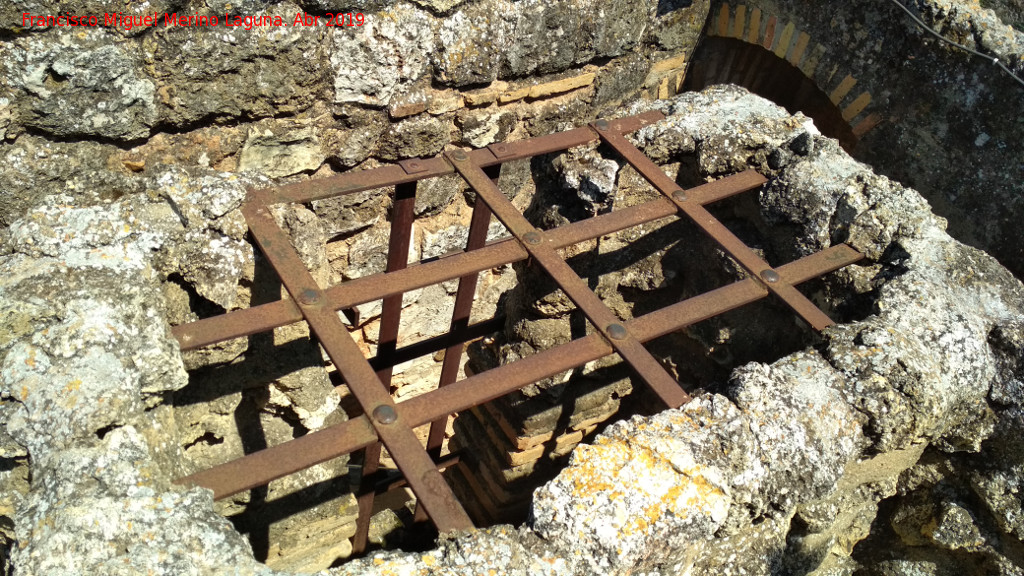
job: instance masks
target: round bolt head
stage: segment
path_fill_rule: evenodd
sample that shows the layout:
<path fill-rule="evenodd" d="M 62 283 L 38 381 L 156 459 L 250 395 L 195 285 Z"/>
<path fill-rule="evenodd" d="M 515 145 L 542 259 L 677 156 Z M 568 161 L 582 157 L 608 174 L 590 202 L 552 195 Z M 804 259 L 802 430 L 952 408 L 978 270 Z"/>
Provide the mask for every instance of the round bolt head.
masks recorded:
<path fill-rule="evenodd" d="M 607 120 L 603 119 L 600 119 L 595 122 L 595 126 L 600 130 L 604 131 L 609 129 L 609 124 Z"/>
<path fill-rule="evenodd" d="M 771 283 L 776 283 L 780 280 L 780 276 L 776 271 L 769 269 L 765 269 L 760 274 L 761 278 L 766 282 Z"/>
<path fill-rule="evenodd" d="M 376 422 L 386 425 L 394 423 L 397 419 L 397 413 L 391 406 L 385 405 L 381 405 L 373 410 L 372 415 Z"/>
<path fill-rule="evenodd" d="M 458 149 L 452 152 L 451 155 L 452 158 L 459 161 L 464 161 L 469 157 L 464 150 Z"/>
<path fill-rule="evenodd" d="M 523 238 L 524 242 L 531 245 L 535 245 L 539 244 L 542 240 L 541 235 L 537 232 L 530 231 L 524 234 Z"/>
<path fill-rule="evenodd" d="M 502 153 L 506 152 L 507 148 L 504 144 L 499 144 L 494 146 L 494 149 L 498 152 Z"/>
<path fill-rule="evenodd" d="M 679 202 L 683 202 L 688 199 L 685 191 L 681 189 L 676 189 L 672 194 L 673 199 Z"/>
<path fill-rule="evenodd" d="M 299 293 L 298 299 L 301 304 L 308 305 L 312 305 L 317 303 L 320 299 L 318 292 L 312 289 L 306 289 Z"/>
<path fill-rule="evenodd" d="M 622 324 L 614 323 L 609 325 L 606 329 L 608 336 L 615 340 L 622 340 L 627 338 L 628 334 L 627 329 Z"/>
<path fill-rule="evenodd" d="M 412 161 L 408 163 L 408 166 L 412 169 L 419 169 L 421 164 L 417 161 Z"/>

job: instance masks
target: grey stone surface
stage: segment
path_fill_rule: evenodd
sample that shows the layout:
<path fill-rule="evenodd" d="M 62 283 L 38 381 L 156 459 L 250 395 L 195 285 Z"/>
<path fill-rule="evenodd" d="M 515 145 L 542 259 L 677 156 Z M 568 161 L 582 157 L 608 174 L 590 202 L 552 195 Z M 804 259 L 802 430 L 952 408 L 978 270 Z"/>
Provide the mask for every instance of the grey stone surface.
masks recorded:
<path fill-rule="evenodd" d="M 641 41 L 651 2 L 619 3 L 597 0 L 560 0 L 552 3 L 529 0 L 521 2 L 500 1 L 489 3 L 472 3 L 459 8 L 442 21 L 439 29 L 437 51 L 432 59 L 439 80 L 458 86 L 490 82 L 499 78 L 518 77 L 534 73 L 555 73 L 596 58 L 619 56 Z"/>
<path fill-rule="evenodd" d="M 261 130 L 259 126 L 251 128 L 239 156 L 238 170 L 255 170 L 269 177 L 284 177 L 306 172 L 312 172 L 318 169 L 326 158 L 322 150 L 319 138 L 312 126 L 298 124 L 290 126 L 275 126 L 276 130 L 269 127 Z"/>
<path fill-rule="evenodd" d="M 184 366 L 228 366 L 248 345 L 231 344 L 181 360 L 163 321 L 280 297 L 263 282 L 237 208 L 247 186 L 312 170 L 437 153 L 452 141 L 480 145 L 511 134 L 544 134 L 592 118 L 595 104 L 586 101 L 522 102 L 506 113 L 500 107 L 388 123 L 382 108 L 418 81 L 474 88 L 500 78 L 528 84 L 538 77 L 622 57 L 593 90 L 599 106 L 611 106 L 641 80 L 641 53 L 688 49 L 709 3 L 565 1 L 426 2 L 427 6 L 310 0 L 296 3 L 233 2 L 230 11 L 377 10 L 359 29 L 297 29 L 41 32 L 4 35 L 0 74 L 0 138 L 4 159 L 0 301 L 0 391 L 4 433 L 0 435 L 0 540 L 19 573 L 188 574 L 269 573 L 202 491 L 174 488 L 169 481 L 214 453 L 215 440 L 240 454 L 243 442 L 225 427 L 242 407 L 276 440 L 334 422 L 329 383 L 321 371 L 267 378 L 263 391 L 232 389 L 193 417 L 168 405 L 188 395 Z M 819 571 L 908 573 L 946 570 L 950 553 L 969 554 L 994 574 L 1020 572 L 998 541 L 1020 541 L 1021 284 L 984 254 L 954 242 L 917 192 L 874 174 L 810 131 L 805 120 L 738 91 L 719 89 L 657 105 L 674 116 L 635 137 L 656 160 L 671 164 L 690 152 L 699 178 L 713 178 L 753 166 L 772 178 L 760 199 L 764 216 L 741 231 L 761 241 L 758 249 L 782 262 L 846 240 L 868 260 L 812 288 L 814 299 L 844 323 L 810 346 L 736 369 L 727 382 L 683 409 L 613 425 L 537 496 L 532 524 L 519 530 L 497 528 L 449 539 L 427 554 L 384 553 L 332 571 L 347 574 L 406 571 L 580 574 Z M 1013 217 L 994 225 L 993 210 L 1017 209 L 1011 172 L 988 169 L 1016 165 L 1019 124 L 995 100 L 1015 87 L 992 71 L 975 72 L 954 55 L 923 43 L 912 25 L 855 2 L 849 19 L 827 10 L 815 12 L 852 59 L 862 84 L 907 122 L 873 132 L 869 155 L 912 186 L 967 182 L 942 194 L 958 234 L 999 250 L 1008 264 L 1020 243 Z M 182 133 L 223 121 L 237 142 L 216 161 L 257 172 L 240 178 L 201 166 L 166 166 L 129 160 L 134 145 L 158 132 Z M 370 195 L 345 205 L 300 208 L 282 216 L 310 268 L 325 275 L 324 238 L 382 226 L 383 204 Z M 1020 38 L 988 14 L 947 0 L 928 0 L 913 7 L 948 35 L 1010 60 L 1020 55 Z M 887 505 L 935 527 L 918 543 L 934 556 L 887 559 L 849 554 L 856 540 Z M 656 249 L 622 276 L 596 284 L 616 313 L 630 313 L 659 290 L 686 286 Z M 573 209 L 594 212 L 622 200 L 611 193 L 622 176 L 606 161 L 582 155 L 553 173 L 576 192 Z M 555 328 L 532 341 L 565 339 L 564 298 L 544 301 Z M 893 69 L 878 65 L 876 44 L 891 53 L 915 55 L 892 85 Z M 301 330 L 271 336 L 312 359 L 319 353 Z M 347 252 L 360 274 L 381 268 L 379 249 Z M 441 185 L 417 208 L 428 215 L 450 200 L 452 189 Z M 454 247 L 464 227 L 430 237 L 428 254 Z M 266 138 L 260 118 L 313 127 Z M 340 535 L 348 528 L 316 513 L 297 520 Z M 33 0 L 22 8 L 42 12 L 95 7 Z M 888 44 L 857 27 L 860 16 L 900 41 Z M 926 111 L 916 87 L 934 82 L 937 96 Z M 339 469 L 317 468 L 288 487 L 297 488 Z M 580 168 L 597 166 L 599 176 L 586 181 Z M 249 503 L 240 499 L 220 506 L 234 512 Z M 993 196 L 962 196 L 964 189 L 992 191 Z M 202 9 L 229 10 L 226 2 L 210 2 Z M 795 2 L 775 12 L 796 17 Z M 547 223 L 569 220 L 555 209 Z"/>
<path fill-rule="evenodd" d="M 0 303 L 4 320 L 0 390 L 8 409 L 4 424 L 7 435 L 28 451 L 31 482 L 27 492 L 5 475 L 4 501 L 14 496 L 12 516 L 16 544 L 11 558 L 19 574 L 109 573 L 202 574 L 222 573 L 228 563 L 237 574 L 265 572 L 250 559 L 247 543 L 213 510 L 208 492 L 171 487 L 169 480 L 182 472 L 173 424 L 157 433 L 166 412 L 158 408 L 166 394 L 184 386 L 188 379 L 161 313 L 162 298 L 150 260 L 150 251 L 161 242 L 161 234 L 135 219 L 131 205 L 121 203 L 106 209 L 67 207 L 57 198 L 14 226 L 5 246 Z"/>
<path fill-rule="evenodd" d="M 20 96 L 17 101 L 24 109 L 21 114 L 26 125 L 59 137 L 90 136 L 118 140 L 132 140 L 146 137 L 158 119 L 156 83 L 142 72 L 143 62 L 139 55 L 111 42 L 112 38 L 100 29 L 86 28 L 77 33 L 59 28 L 60 40 L 45 42 L 33 36 L 8 44 L 10 64 L 5 71 L 13 76 L 6 81 Z"/>
<path fill-rule="evenodd" d="M 396 94 L 400 94 L 428 71 L 428 60 L 434 40 L 432 18 L 420 9 L 401 3 L 369 16 L 366 25 L 353 30 L 341 28 L 333 30 L 333 42 L 331 50 L 331 64 L 334 71 L 334 101 L 338 103 L 350 102 L 374 105 L 386 105 Z"/>

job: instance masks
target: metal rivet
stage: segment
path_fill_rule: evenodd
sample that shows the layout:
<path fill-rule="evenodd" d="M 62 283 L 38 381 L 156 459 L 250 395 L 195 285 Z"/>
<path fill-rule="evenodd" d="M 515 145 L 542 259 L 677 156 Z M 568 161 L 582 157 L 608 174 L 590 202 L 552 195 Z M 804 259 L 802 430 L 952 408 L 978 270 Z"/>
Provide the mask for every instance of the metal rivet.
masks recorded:
<path fill-rule="evenodd" d="M 687 200 L 687 196 L 684 190 L 680 189 L 676 189 L 672 194 L 673 199 L 679 202 L 683 202 Z"/>
<path fill-rule="evenodd" d="M 542 240 L 541 235 L 537 232 L 531 231 L 524 234 L 523 239 L 524 242 L 531 245 L 535 245 L 539 244 Z"/>
<path fill-rule="evenodd" d="M 409 168 L 415 170 L 419 169 L 420 167 L 420 163 L 416 161 L 412 161 L 408 163 Z"/>
<path fill-rule="evenodd" d="M 457 149 L 450 154 L 452 158 L 458 161 L 465 161 L 468 157 L 465 151 L 461 150 L 462 149 Z"/>
<path fill-rule="evenodd" d="M 596 128 L 599 130 L 604 131 L 609 129 L 609 124 L 607 120 L 603 119 L 598 119 L 595 123 Z"/>
<path fill-rule="evenodd" d="M 761 278 L 766 282 L 771 283 L 776 283 L 780 280 L 780 276 L 776 271 L 769 269 L 765 269 L 760 274 Z"/>
<path fill-rule="evenodd" d="M 372 415 L 376 422 L 386 425 L 394 423 L 397 419 L 397 414 L 392 406 L 382 405 L 373 410 Z"/>
<path fill-rule="evenodd" d="M 625 327 L 621 324 L 617 323 L 614 323 L 607 326 L 606 330 L 609 337 L 615 340 L 622 340 L 628 337 L 628 333 Z"/>
<path fill-rule="evenodd" d="M 320 301 L 320 297 L 319 293 L 315 290 L 307 288 L 301 291 L 298 297 L 299 302 L 304 305 L 314 305 Z"/>
<path fill-rule="evenodd" d="M 506 146 L 502 144 L 500 144 L 494 146 L 495 151 L 502 153 L 506 152 L 507 150 Z"/>

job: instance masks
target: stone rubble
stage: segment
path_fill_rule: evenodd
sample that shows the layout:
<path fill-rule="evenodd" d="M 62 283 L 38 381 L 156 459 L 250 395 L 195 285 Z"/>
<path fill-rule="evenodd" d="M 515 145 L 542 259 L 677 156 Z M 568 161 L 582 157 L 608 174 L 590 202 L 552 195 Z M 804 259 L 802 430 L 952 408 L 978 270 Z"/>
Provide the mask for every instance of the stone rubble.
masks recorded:
<path fill-rule="evenodd" d="M 146 9 L 291 16 L 301 10 L 367 11 L 367 27 L 142 30 L 19 31 L 20 12 L 0 7 L 5 29 L 0 76 L 0 451 L 0 574 L 268 574 L 319 570 L 348 555 L 354 510 L 342 458 L 272 484 L 262 500 L 246 493 L 214 504 L 208 492 L 172 485 L 174 478 L 250 452 L 253 440 L 275 443 L 343 420 L 319 350 L 302 324 L 278 329 L 261 340 L 241 339 L 181 355 L 167 326 L 281 297 L 281 288 L 248 242 L 239 206 L 248 189 L 470 145 L 476 147 L 577 126 L 601 114 L 661 109 L 672 117 L 635 135 L 638 145 L 680 178 L 712 179 L 752 167 L 770 177 L 752 233 L 765 241 L 757 249 L 786 261 L 846 241 L 868 259 L 809 288 L 816 302 L 844 322 L 807 346 L 790 314 L 761 310 L 694 330 L 690 336 L 722 354 L 707 393 L 682 409 L 615 423 L 575 450 L 571 465 L 536 493 L 529 523 L 446 537 L 427 553 L 381 552 L 320 574 L 673 574 L 677 573 L 960 574 L 967 563 L 988 574 L 1019 574 L 1024 466 L 1024 292 L 1019 281 L 984 253 L 954 241 L 922 196 L 851 159 L 803 118 L 737 89 L 720 88 L 615 110 L 645 94 L 663 96 L 664 80 L 683 71 L 708 15 L 722 3 L 589 0 L 529 1 L 417 0 L 413 3 L 331 0 L 171 3 L 155 0 Z M 990 206 L 1016 210 L 1006 167 L 1019 126 L 1010 119 L 978 136 L 976 126 L 911 130 L 919 115 L 907 113 L 906 123 L 878 132 L 927 176 L 950 184 L 933 198 L 956 198 L 967 181 Z M 277 212 L 310 270 L 324 284 L 380 270 L 387 227 L 387 190 Z M 579 195 L 544 214 L 530 162 L 509 166 L 501 183 L 519 205 L 549 225 L 634 202 L 615 189 L 642 192 L 635 175 L 589 149 L 559 156 L 551 176 Z M 571 332 L 564 294 L 534 301 L 513 289 L 521 270 L 504 269 L 481 278 L 482 316 L 513 298 L 530 301 L 532 315 L 513 322 L 515 343 L 488 351 L 509 358 L 564 340 Z M 634 313 L 625 289 L 647 297 L 667 285 L 690 291 L 736 272 L 728 260 L 704 279 L 675 278 L 674 258 L 710 258 L 683 240 L 599 281 L 598 292 L 621 315 Z M 1021 37 L 990 12 L 951 0 L 926 0 L 913 7 L 946 35 L 997 55 L 1020 71 Z M 455 182 L 439 179 L 419 197 L 411 261 L 460 247 L 473 197 Z M 632 384 L 622 377 L 587 397 L 556 444 L 566 452 L 613 412 Z M 411 339 L 444 329 L 454 287 L 447 285 L 408 296 Z M 265 551 L 238 532 L 272 509 L 261 507 L 309 487 L 317 506 L 268 527 Z M 944 112 L 965 101 L 993 102 L 984 78 L 947 65 L 938 76 Z M 984 216 L 950 221 L 951 227 L 1007 257 L 1017 247 L 1013 225 L 977 229 L 990 219 L 964 199 L 966 213 Z M 780 330 L 788 353 L 727 370 L 737 359 L 754 359 L 757 339 L 727 326 L 742 317 L 759 333 Z M 420 380 L 436 381 L 437 360 L 396 368 L 397 396 L 406 397 Z M 859 47 L 878 40 L 846 16 L 829 14 L 836 37 Z M 567 374 L 526 390 L 526 402 L 574 395 Z M 610 258 L 658 226 L 601 240 L 595 253 Z M 372 352 L 379 305 L 360 306 L 359 343 Z M 991 155 L 989 165 L 957 161 L 956 140 L 969 131 L 970 145 Z M 39 0 L 25 6 L 38 13 L 96 9 L 95 3 Z M 860 80 L 885 86 L 894 72 L 873 65 L 880 77 Z M 877 52 L 855 50 L 859 63 Z M 523 425 L 541 435 L 540 419 Z"/>

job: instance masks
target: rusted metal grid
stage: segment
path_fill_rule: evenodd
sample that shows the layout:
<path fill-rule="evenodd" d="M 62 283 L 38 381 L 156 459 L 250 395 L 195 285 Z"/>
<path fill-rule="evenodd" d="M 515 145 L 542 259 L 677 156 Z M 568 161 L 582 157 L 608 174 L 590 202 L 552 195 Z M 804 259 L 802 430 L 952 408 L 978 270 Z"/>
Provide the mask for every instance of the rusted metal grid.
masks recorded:
<path fill-rule="evenodd" d="M 623 135 L 664 118 L 660 112 L 651 112 L 546 136 L 469 151 L 455 150 L 435 158 L 406 160 L 390 166 L 251 192 L 242 210 L 254 238 L 292 297 L 173 328 L 183 351 L 305 320 L 365 412 L 361 416 L 177 480 L 212 489 L 216 498 L 224 498 L 356 450 L 366 449 L 354 549 L 359 552 L 365 545 L 382 444 L 386 446 L 421 508 L 441 532 L 472 528 L 471 521 L 438 470 L 458 457 L 440 458 L 440 448 L 449 415 L 487 402 L 531 383 L 617 352 L 668 407 L 679 407 L 691 398 L 641 343 L 774 294 L 817 331 L 834 323 L 793 286 L 860 260 L 861 254 L 842 244 L 779 267 L 771 267 L 708 212 L 703 205 L 762 186 L 765 177 L 751 170 L 684 191 Z M 561 248 L 672 215 L 684 216 L 697 225 L 750 274 L 748 278 L 625 322 L 608 309 L 557 252 Z M 593 334 L 456 382 L 463 344 L 496 328 L 495 321 L 468 324 L 479 272 L 529 258 L 548 273 L 595 328 Z M 599 140 L 607 144 L 663 195 L 660 199 L 542 232 L 529 223 L 496 186 L 501 163 L 564 150 Z M 309 201 L 395 185 L 387 272 L 324 288 L 317 284 L 269 210 L 269 205 Z M 465 252 L 406 268 L 417 181 L 454 173 L 460 174 L 477 194 Z M 456 278 L 460 279 L 449 333 L 402 348 L 396 347 L 403 293 Z M 408 359 L 446 349 L 438 389 L 397 404 L 388 393 L 393 366 Z M 366 359 L 339 318 L 337 311 L 383 298 L 378 356 Z M 508 229 L 513 238 L 486 245 L 486 234 L 492 214 Z M 426 448 L 414 435 L 413 428 L 431 424 Z"/>

